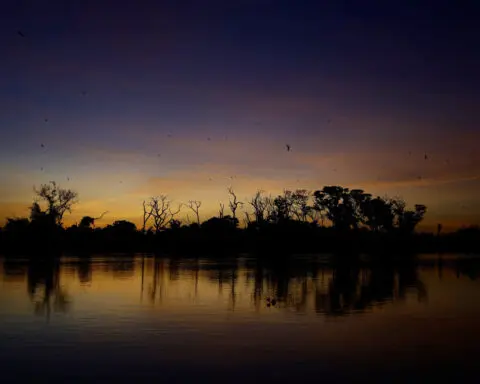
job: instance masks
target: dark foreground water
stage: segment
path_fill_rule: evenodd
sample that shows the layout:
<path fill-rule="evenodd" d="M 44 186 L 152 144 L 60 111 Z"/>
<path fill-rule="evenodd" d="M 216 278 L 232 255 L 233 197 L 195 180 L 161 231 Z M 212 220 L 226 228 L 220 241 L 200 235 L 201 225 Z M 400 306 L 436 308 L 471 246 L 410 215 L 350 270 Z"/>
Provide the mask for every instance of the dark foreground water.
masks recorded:
<path fill-rule="evenodd" d="M 480 283 L 478 263 L 452 254 L 441 260 L 435 255 L 421 258 L 421 264 L 379 265 L 374 267 L 330 266 L 322 257 L 306 258 L 290 264 L 274 264 L 248 259 L 215 261 L 188 259 L 183 261 L 136 257 L 76 259 L 68 258 L 55 262 L 37 264 L 0 260 L 0 383 L 19 382 L 126 382 L 294 382 L 307 379 L 317 382 L 433 382 L 478 380 L 480 372 Z"/>

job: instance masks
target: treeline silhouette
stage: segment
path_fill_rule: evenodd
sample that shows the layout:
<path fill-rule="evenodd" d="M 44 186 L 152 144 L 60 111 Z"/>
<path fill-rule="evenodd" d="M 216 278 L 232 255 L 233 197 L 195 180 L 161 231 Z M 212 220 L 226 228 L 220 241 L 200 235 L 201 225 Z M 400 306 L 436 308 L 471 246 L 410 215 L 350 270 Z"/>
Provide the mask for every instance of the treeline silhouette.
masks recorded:
<path fill-rule="evenodd" d="M 32 252 L 49 255 L 65 251 L 88 252 L 95 251 L 181 253 L 189 252 L 222 253 L 226 250 L 233 252 L 253 252 L 276 251 L 282 254 L 312 252 L 333 252 L 347 254 L 366 252 L 375 254 L 415 252 L 452 251 L 462 252 L 479 251 L 480 228 L 476 227 L 463 228 L 454 233 L 442 234 L 442 226 L 438 224 L 437 233 L 416 233 L 415 228 L 424 219 L 427 209 L 425 205 L 416 204 L 413 209 L 408 209 L 405 201 L 399 198 L 375 197 L 359 189 L 350 189 L 339 186 L 327 186 L 313 192 L 305 190 L 287 191 L 275 197 L 260 191 L 246 201 L 240 201 L 232 188 L 228 189 L 230 214 L 225 214 L 225 206 L 220 204 L 218 215 L 201 222 L 200 215 L 201 202 L 192 200 L 173 209 L 173 203 L 164 195 L 153 197 L 143 203 L 143 223 L 141 228 L 126 220 L 120 220 L 101 228 L 95 227 L 95 221 L 103 217 L 84 216 L 79 223 L 67 228 L 63 227 L 63 217 L 77 202 L 77 192 L 59 187 L 54 181 L 35 189 L 35 200 L 30 208 L 30 218 L 8 218 L 4 227 L 0 229 L 0 252 L 7 254 Z M 180 221 L 178 217 L 183 208 L 193 213 L 194 220 Z M 239 215 L 243 216 L 243 226 L 239 225 Z"/>

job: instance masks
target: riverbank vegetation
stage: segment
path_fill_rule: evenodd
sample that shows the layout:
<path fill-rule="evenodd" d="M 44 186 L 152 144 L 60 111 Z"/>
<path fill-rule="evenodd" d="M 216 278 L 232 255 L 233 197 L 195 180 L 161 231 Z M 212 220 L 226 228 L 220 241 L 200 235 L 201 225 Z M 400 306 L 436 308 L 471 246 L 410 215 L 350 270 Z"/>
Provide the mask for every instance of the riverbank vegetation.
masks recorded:
<path fill-rule="evenodd" d="M 227 189 L 230 197 L 228 207 L 220 203 L 218 214 L 203 221 L 201 213 L 202 202 L 192 200 L 185 203 L 174 204 L 166 195 L 154 196 L 142 203 L 143 219 L 140 229 L 131 221 L 120 220 L 100 228 L 95 226 L 95 221 L 103 217 L 85 216 L 80 222 L 68 227 L 63 226 L 63 217 L 71 212 L 78 199 L 77 192 L 62 188 L 53 181 L 35 190 L 35 198 L 30 208 L 30 216 L 22 218 L 8 218 L 4 227 L 0 229 L 0 252 L 6 254 L 16 253 L 77 251 L 88 252 L 153 252 L 164 253 L 201 252 L 240 252 L 271 251 L 283 253 L 322 252 L 372 253 L 399 252 L 437 252 L 442 251 L 479 252 L 480 229 L 476 227 L 463 228 L 454 233 L 444 234 L 439 223 L 436 233 L 419 233 L 415 231 L 417 226 L 424 218 L 428 207 L 419 203 L 408 209 L 406 202 L 400 198 L 376 197 L 359 189 L 351 189 L 339 186 L 326 186 L 316 191 L 298 190 L 293 191 L 285 190 L 278 196 L 267 195 L 264 191 L 257 191 L 253 196 L 241 202 L 232 188 Z M 188 220 L 180 219 L 187 212 Z"/>

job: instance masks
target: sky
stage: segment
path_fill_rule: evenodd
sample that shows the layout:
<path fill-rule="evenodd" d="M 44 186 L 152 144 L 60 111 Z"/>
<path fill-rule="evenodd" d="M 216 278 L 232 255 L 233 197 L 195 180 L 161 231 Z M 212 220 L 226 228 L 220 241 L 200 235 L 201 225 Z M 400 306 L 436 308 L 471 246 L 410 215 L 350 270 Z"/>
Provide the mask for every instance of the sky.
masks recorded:
<path fill-rule="evenodd" d="M 141 223 L 142 201 L 151 196 L 165 194 L 176 203 L 201 199 L 201 219 L 217 214 L 219 203 L 228 201 L 227 186 L 232 186 L 242 201 L 260 189 L 276 194 L 287 188 L 320 189 L 327 184 L 363 189 L 375 195 L 401 196 L 412 206 L 418 203 L 428 205 L 424 228 L 443 223 L 445 229 L 480 223 L 480 128 L 480 51 L 478 47 L 480 6 L 473 1 L 387 1 L 218 0 L 124 1 L 8 1 L 3 4 L 0 20 L 0 225 L 8 217 L 26 215 L 34 196 L 33 187 L 52 180 L 79 193 L 79 202 L 64 223 L 73 224 L 85 215 L 98 216 L 104 211 L 110 211 L 97 225 L 123 219 Z"/>

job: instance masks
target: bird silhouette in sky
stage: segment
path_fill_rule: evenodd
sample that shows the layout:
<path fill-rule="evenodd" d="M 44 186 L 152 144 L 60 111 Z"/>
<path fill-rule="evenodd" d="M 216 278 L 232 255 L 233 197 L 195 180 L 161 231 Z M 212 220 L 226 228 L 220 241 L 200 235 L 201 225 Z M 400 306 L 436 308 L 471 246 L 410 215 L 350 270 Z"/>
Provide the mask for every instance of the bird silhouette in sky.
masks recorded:
<path fill-rule="evenodd" d="M 18 29 L 17 34 L 23 38 L 26 36 L 22 33 L 23 32 L 19 30 Z"/>
<path fill-rule="evenodd" d="M 44 121 L 47 122 L 48 122 L 48 118 L 45 118 Z"/>
<path fill-rule="evenodd" d="M 425 158 L 423 159 L 428 160 L 428 156 L 425 152 L 424 157 Z"/>
<path fill-rule="evenodd" d="M 45 146 L 42 142 L 40 146 L 42 147 L 40 148 L 42 148 L 46 147 Z"/>
<path fill-rule="evenodd" d="M 67 181 L 70 181 L 70 179 L 71 178 L 67 177 Z"/>
<path fill-rule="evenodd" d="M 211 138 L 209 137 L 206 139 L 209 141 L 211 141 Z"/>
<path fill-rule="evenodd" d="M 41 169 L 42 172 L 44 168 L 43 167 L 39 168 Z"/>
<path fill-rule="evenodd" d="M 288 144 L 285 145 L 287 151 L 289 152 L 291 150 L 291 146 Z"/>

